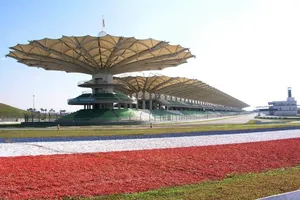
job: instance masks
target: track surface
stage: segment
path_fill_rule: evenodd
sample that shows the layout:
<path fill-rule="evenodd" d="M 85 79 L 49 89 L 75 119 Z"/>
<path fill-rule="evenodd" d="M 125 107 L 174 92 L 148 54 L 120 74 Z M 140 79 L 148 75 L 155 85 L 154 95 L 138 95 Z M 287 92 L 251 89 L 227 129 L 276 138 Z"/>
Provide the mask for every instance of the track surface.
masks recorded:
<path fill-rule="evenodd" d="M 104 152 L 141 150 L 150 149 L 156 149 L 173 148 L 184 147 L 203 146 L 225 144 L 256 142 L 274 140 L 293 138 L 300 138 L 300 129 L 295 129 L 293 130 L 268 131 L 262 132 L 258 132 L 227 134 L 211 135 L 189 136 L 179 137 L 181 136 L 174 137 L 131 139 L 109 139 L 105 140 L 83 141 L 50 142 L 31 142 L 9 143 L 0 143 L 0 157 L 22 156 L 35 155 L 33 156 L 40 155 L 66 154 L 81 153 Z"/>

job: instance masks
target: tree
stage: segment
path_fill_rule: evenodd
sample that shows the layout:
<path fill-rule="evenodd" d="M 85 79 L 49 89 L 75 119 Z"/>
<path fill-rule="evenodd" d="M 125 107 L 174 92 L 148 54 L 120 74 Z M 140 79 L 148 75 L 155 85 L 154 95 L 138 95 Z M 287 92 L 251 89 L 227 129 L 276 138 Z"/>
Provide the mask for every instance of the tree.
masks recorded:
<path fill-rule="evenodd" d="M 61 110 L 59 111 L 60 115 L 62 115 L 67 111 L 65 110 Z"/>

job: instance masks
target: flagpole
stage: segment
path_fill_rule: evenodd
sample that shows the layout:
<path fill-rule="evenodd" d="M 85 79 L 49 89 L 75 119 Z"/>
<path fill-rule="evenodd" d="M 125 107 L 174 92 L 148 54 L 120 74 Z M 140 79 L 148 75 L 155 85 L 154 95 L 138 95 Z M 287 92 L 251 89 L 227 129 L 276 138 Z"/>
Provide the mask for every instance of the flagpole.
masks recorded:
<path fill-rule="evenodd" d="M 105 24 L 104 15 L 102 15 L 102 31 L 98 33 L 98 37 L 102 37 L 106 35 L 105 28 Z"/>
<path fill-rule="evenodd" d="M 105 32 L 105 24 L 104 15 L 102 15 L 102 31 Z"/>

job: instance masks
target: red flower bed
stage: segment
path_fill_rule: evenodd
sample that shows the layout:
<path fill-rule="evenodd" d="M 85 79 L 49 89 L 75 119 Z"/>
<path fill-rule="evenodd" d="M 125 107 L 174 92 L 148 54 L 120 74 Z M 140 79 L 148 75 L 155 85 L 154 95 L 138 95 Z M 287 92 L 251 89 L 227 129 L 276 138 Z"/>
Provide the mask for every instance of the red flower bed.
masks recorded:
<path fill-rule="evenodd" d="M 299 165 L 300 163 L 300 139 L 287 139 L 274 141 L 201 147 L 183 148 L 121 152 L 82 154 L 42 156 L 33 156 L 4 158 L 0 158 L 0 198 L 18 199 L 23 198 L 57 198 L 65 196 L 91 196 L 118 193 L 138 192 L 161 187 L 195 183 L 199 181 L 221 179 L 229 173 L 238 173 L 257 172 L 269 169 Z"/>

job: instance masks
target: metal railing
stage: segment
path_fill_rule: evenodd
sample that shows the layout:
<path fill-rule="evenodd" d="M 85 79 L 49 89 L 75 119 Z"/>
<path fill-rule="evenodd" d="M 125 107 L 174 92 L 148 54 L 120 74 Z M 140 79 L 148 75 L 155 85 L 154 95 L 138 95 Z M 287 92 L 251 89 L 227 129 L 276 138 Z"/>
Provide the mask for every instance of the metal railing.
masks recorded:
<path fill-rule="evenodd" d="M 138 112 L 133 112 L 129 114 L 126 116 L 121 116 L 117 114 L 114 116 L 108 116 L 90 117 L 86 117 L 71 119 L 62 119 L 58 121 L 65 122 L 135 122 L 133 121 L 140 122 L 153 122 L 160 123 L 158 122 L 187 121 L 192 121 L 206 119 L 222 117 L 227 116 L 232 116 L 237 114 L 228 115 L 220 114 L 211 114 L 189 115 L 174 115 L 170 114 L 158 115 L 153 115 L 149 110 L 149 113 L 143 112 L 142 110 L 138 110 Z"/>
<path fill-rule="evenodd" d="M 92 94 L 92 91 L 90 90 L 85 90 L 87 91 L 82 91 L 82 94 Z"/>
<path fill-rule="evenodd" d="M 25 114 L 23 119 L 25 119 L 21 122 L 53 122 L 64 116 L 66 114 L 52 113 L 53 114 L 47 113 L 32 113 L 30 114 Z"/>
<path fill-rule="evenodd" d="M 86 81 L 81 81 L 77 82 L 77 85 L 80 85 L 90 83 L 94 83 L 94 81 L 92 80 L 84 80 Z"/>

